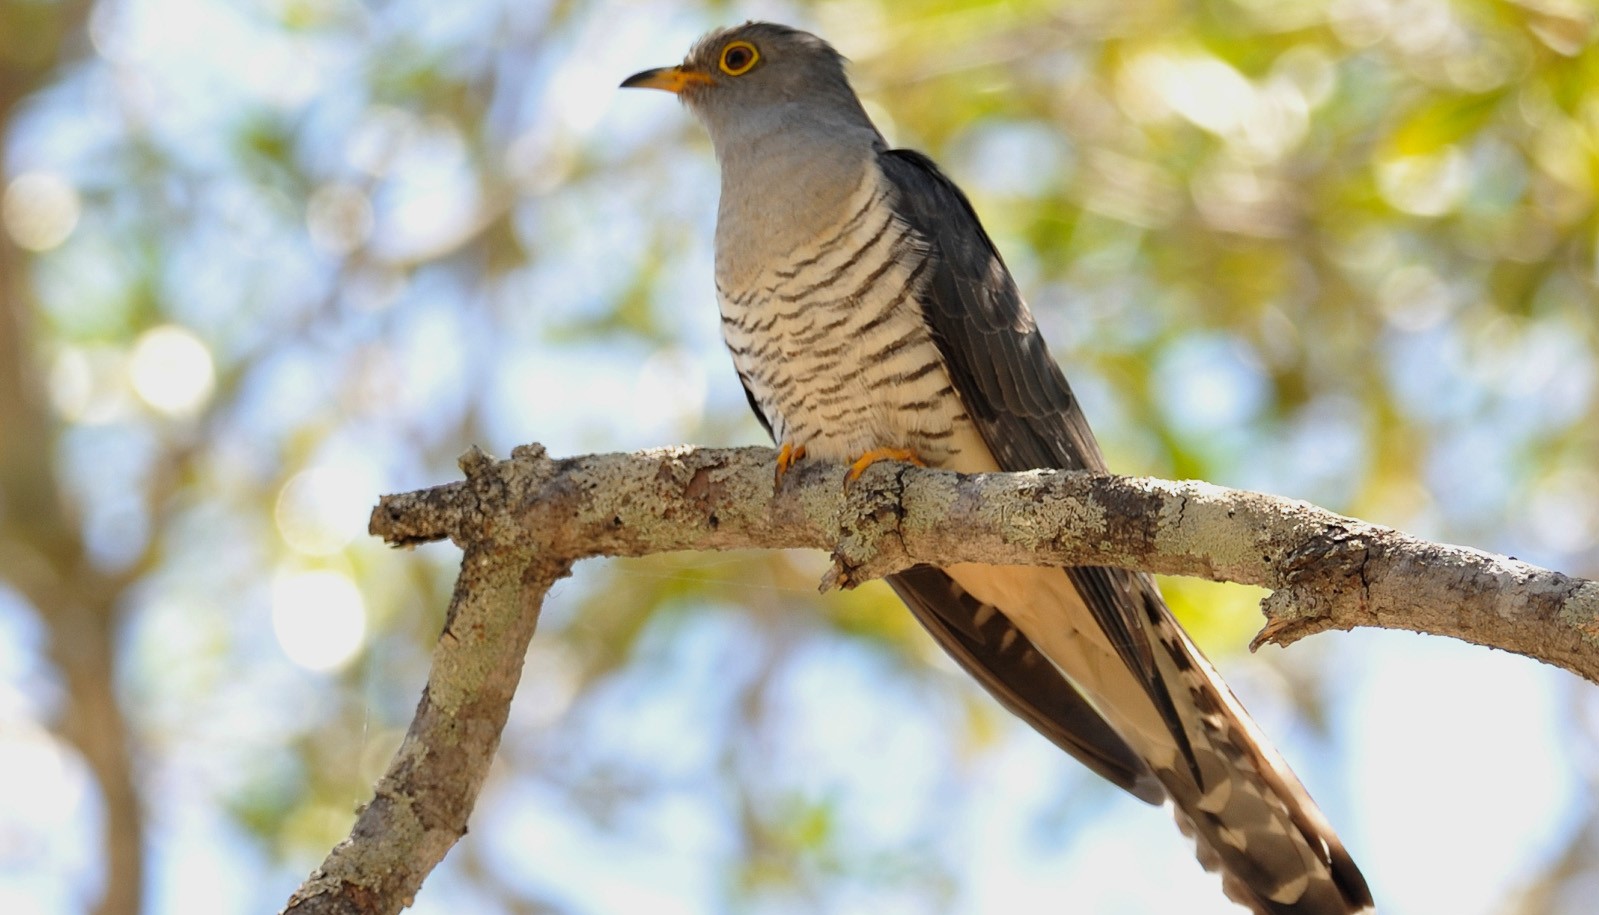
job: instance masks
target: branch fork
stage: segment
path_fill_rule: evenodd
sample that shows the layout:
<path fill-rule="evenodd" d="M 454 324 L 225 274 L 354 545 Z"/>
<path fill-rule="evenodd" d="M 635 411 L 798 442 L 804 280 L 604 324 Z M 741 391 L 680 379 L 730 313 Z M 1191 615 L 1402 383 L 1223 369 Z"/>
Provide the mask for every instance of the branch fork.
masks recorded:
<path fill-rule="evenodd" d="M 807 461 L 791 469 L 774 489 L 775 450 L 680 447 L 555 459 L 535 443 L 498 462 L 473 447 L 459 461 L 466 480 L 382 498 L 371 514 L 369 532 L 400 548 L 448 538 L 464 551 L 461 569 L 416 717 L 373 797 L 359 812 L 351 833 L 291 897 L 286 913 L 392 913 L 409 904 L 422 881 L 461 835 L 493 758 L 545 594 L 579 559 L 688 550 L 818 548 L 834 557 L 821 589 L 846 588 L 923 562 L 1110 566 L 1263 586 L 1273 592 L 1261 602 L 1268 622 L 1250 645 L 1287 644 L 1322 630 L 1372 626 L 1446 635 L 1527 655 L 1599 683 L 1599 584 L 1467 547 L 1433 543 L 1294 500 L 1208 485 L 1072 471 L 964 475 L 880 461 L 845 487 L 846 466 Z"/>

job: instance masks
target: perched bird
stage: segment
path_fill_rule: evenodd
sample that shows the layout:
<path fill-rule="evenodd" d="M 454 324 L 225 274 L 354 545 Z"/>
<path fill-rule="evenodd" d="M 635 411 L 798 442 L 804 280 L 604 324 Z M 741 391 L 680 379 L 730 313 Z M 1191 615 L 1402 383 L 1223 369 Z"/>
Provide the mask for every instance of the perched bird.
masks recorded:
<path fill-rule="evenodd" d="M 925 155 L 887 145 L 848 82 L 842 55 L 813 34 L 770 23 L 752 22 L 704 36 L 680 65 L 639 72 L 621 85 L 675 92 L 709 131 L 722 172 L 714 267 L 724 337 L 753 410 L 780 446 L 778 476 L 801 457 L 853 462 L 855 475 L 876 459 L 897 459 L 968 473 L 1042 468 L 1107 469 L 1088 424 L 1005 266 L 965 196 Z M 1367 884 L 1320 811 L 1168 609 L 1149 575 L 1113 569 L 952 564 L 915 567 L 888 581 L 939 644 L 1006 707 L 1098 774 L 1150 804 L 1172 800 L 1180 827 L 1196 839 L 1201 863 L 1221 872 L 1228 897 L 1262 915 L 1344 915 L 1372 908 Z"/>

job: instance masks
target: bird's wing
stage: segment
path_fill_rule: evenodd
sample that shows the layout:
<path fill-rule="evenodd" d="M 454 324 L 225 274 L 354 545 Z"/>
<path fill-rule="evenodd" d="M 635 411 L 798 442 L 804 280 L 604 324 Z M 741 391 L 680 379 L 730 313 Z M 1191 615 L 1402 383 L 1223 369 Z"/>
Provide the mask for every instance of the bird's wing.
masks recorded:
<path fill-rule="evenodd" d="M 769 436 L 775 436 L 771 421 L 765 414 L 761 407 L 759 402 L 749 384 L 741 375 L 740 381 L 748 403 L 756 418 Z"/>
<path fill-rule="evenodd" d="M 999 609 L 983 603 L 942 570 L 929 566 L 918 566 L 887 577 L 888 582 L 941 647 L 1004 706 L 1100 776 L 1148 803 L 1157 804 L 1165 800 L 1165 792 L 1143 761 Z"/>
<path fill-rule="evenodd" d="M 890 150 L 879 159 L 885 174 L 900 191 L 896 205 L 901 218 L 934 246 L 937 263 L 921 300 L 935 340 L 964 406 L 1002 469 L 1012 471 L 1044 468 L 1105 470 L 1104 458 L 1060 368 L 1051 357 L 1002 260 L 963 194 L 924 155 L 906 150 Z M 1136 615 L 1149 612 L 1148 601 L 1161 602 L 1140 577 L 1103 567 L 1070 568 L 1067 573 L 1120 657 L 1151 698 L 1198 782 L 1198 767 L 1184 727 L 1156 663 L 1145 622 Z"/>
<path fill-rule="evenodd" d="M 1258 732 L 1234 696 L 1174 620 L 1149 575 L 1108 568 L 1066 568 L 1073 588 L 1163 719 L 1188 773 L 1153 769 L 1176 802 L 1179 822 L 1200 839 L 1200 857 L 1207 867 L 1221 866 L 1228 895 L 1259 913 L 1300 915 L 1365 911 L 1372 898 L 1362 875 L 1292 772 Z M 882 150 L 878 164 L 896 189 L 895 212 L 928 244 L 935 265 L 919 300 L 957 393 L 1001 469 L 1106 469 L 1095 440 L 1062 372 L 1049 353 L 1004 264 L 964 195 L 924 156 L 907 150 Z M 961 663 L 990 670 L 985 683 L 1012 675 L 992 668 L 993 647 L 979 643 Z M 1058 721 L 1062 730 L 1079 727 L 1079 720 Z M 938 611 L 918 609 L 924 622 Z"/>

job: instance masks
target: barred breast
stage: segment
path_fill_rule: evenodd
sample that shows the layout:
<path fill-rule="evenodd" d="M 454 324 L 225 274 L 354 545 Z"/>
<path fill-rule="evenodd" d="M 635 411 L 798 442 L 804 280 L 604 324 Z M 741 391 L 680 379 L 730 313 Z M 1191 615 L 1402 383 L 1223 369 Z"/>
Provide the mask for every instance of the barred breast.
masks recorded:
<path fill-rule="evenodd" d="M 738 285 L 720 276 L 717 285 L 724 338 L 740 377 L 779 441 L 805 446 L 811 458 L 849 461 L 876 447 L 907 448 L 931 465 L 971 471 L 997 469 L 960 402 L 917 302 L 932 261 L 924 242 L 894 214 L 889 185 L 873 166 L 850 197 L 834 225 Z"/>

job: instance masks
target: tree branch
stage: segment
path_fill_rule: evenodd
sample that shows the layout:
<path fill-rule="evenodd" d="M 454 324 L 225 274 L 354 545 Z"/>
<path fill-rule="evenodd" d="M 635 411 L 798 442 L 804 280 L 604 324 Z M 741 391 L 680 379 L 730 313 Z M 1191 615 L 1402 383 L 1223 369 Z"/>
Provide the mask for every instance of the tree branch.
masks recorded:
<path fill-rule="evenodd" d="M 417 719 L 351 834 L 289 902 L 293 912 L 394 912 L 408 902 L 425 876 L 460 835 L 495 750 L 544 592 L 578 560 L 598 556 L 636 556 L 676 550 L 809 547 L 832 551 L 834 563 L 822 587 L 847 587 L 922 562 L 1113 566 L 1264 586 L 1274 592 L 1262 602 L 1268 622 L 1253 644 L 1292 642 L 1320 630 L 1375 626 L 1451 636 L 1537 658 L 1599 683 L 1599 584 L 1473 549 L 1433 543 L 1297 501 L 1205 484 L 1061 471 L 968 475 L 879 463 L 846 489 L 843 467 L 804 461 L 773 491 L 773 450 L 678 448 L 553 460 L 537 445 L 517 449 L 509 461 L 495 462 L 475 450 L 462 459 L 467 481 L 383 498 L 371 516 L 370 531 L 399 546 L 451 538 L 466 554 Z"/>
<path fill-rule="evenodd" d="M 923 562 L 1104 565 L 1262 586 L 1275 591 L 1262 604 L 1269 622 L 1254 644 L 1289 644 L 1317 631 L 1370 626 L 1445 635 L 1534 657 L 1599 682 L 1599 584 L 1479 550 L 1421 540 L 1399 531 L 1334 514 L 1305 502 L 1206 484 L 1065 471 L 966 476 L 899 465 L 877 466 L 846 492 L 841 467 L 804 462 L 773 493 L 771 450 L 678 448 L 551 460 L 536 446 L 490 468 L 514 500 L 503 508 L 528 534 L 546 538 L 556 557 L 633 556 L 676 550 L 809 547 L 834 551 L 835 566 L 824 586 L 848 586 Z M 448 537 L 466 545 L 460 501 L 469 484 L 458 483 L 383 499 L 373 515 L 371 531 L 399 545 Z"/>
<path fill-rule="evenodd" d="M 533 487 L 545 465 L 523 461 L 496 465 L 475 448 L 460 460 L 469 480 L 453 491 L 448 519 L 464 545 L 463 562 L 418 710 L 401 745 L 350 832 L 288 901 L 285 913 L 357 913 L 396 912 L 411 901 L 426 876 L 466 830 L 466 823 L 495 753 L 545 595 L 554 582 L 569 574 L 571 563 L 558 558 L 538 534 L 528 535 L 508 508 L 514 504 L 500 469 L 514 469 L 520 487 Z"/>

